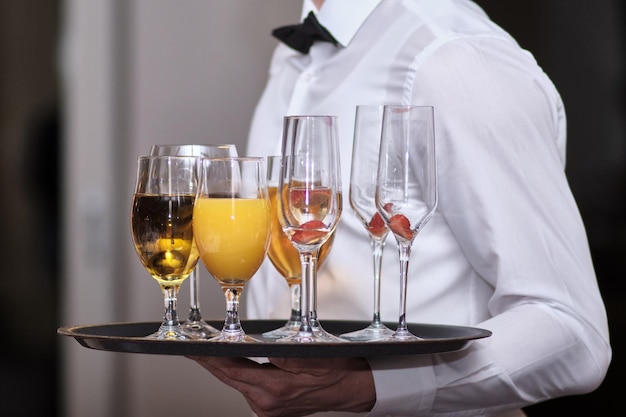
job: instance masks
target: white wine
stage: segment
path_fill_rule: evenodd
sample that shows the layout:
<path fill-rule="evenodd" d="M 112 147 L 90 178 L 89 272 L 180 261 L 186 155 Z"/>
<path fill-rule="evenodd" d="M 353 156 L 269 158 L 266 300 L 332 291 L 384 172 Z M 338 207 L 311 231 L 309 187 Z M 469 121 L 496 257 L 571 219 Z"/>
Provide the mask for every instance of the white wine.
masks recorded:
<path fill-rule="evenodd" d="M 189 275 L 195 267 L 198 261 L 198 253 L 194 241 L 192 223 L 193 207 L 195 196 L 191 195 L 162 195 L 134 194 L 131 216 L 131 230 L 136 251 L 141 261 L 150 274 L 163 286 L 179 286 Z"/>

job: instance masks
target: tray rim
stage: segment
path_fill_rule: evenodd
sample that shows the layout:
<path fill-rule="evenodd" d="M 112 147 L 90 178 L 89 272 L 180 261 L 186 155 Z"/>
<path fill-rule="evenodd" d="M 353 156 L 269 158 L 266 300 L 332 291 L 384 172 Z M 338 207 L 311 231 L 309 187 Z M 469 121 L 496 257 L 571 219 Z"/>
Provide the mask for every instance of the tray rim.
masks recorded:
<path fill-rule="evenodd" d="M 348 341 L 340 343 L 317 343 L 305 344 L 277 343 L 273 340 L 263 339 L 259 343 L 243 344 L 219 343 L 200 340 L 172 341 L 149 339 L 143 336 L 124 336 L 88 333 L 89 329 L 105 328 L 122 329 L 145 326 L 157 328 L 160 322 L 148 321 L 138 322 L 117 322 L 66 326 L 56 329 L 59 335 L 72 337 L 84 347 L 97 350 L 126 353 L 158 354 L 164 355 L 202 356 L 259 357 L 346 357 L 350 356 L 365 357 L 414 355 L 451 352 L 465 349 L 475 340 L 490 337 L 492 332 L 485 329 L 474 327 L 425 323 L 409 323 L 409 327 L 426 329 L 462 331 L 469 334 L 464 336 L 429 338 L 414 342 L 368 342 Z M 285 320 L 261 320 L 242 320 L 242 325 L 249 335 L 258 338 L 260 333 L 248 332 L 246 328 L 265 325 L 271 328 L 283 325 Z M 338 325 L 349 326 L 358 328 L 369 323 L 356 320 L 323 320 L 322 327 L 331 329 Z M 221 325 L 223 321 L 207 320 L 212 326 Z"/>

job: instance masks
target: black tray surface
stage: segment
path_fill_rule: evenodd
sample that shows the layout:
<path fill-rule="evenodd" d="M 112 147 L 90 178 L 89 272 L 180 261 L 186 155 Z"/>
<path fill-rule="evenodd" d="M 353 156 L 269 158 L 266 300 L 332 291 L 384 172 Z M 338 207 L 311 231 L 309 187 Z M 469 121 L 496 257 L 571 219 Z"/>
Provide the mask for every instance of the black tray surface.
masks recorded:
<path fill-rule="evenodd" d="M 285 320 L 243 320 L 242 325 L 246 333 L 258 340 L 258 343 L 235 343 L 209 342 L 202 340 L 169 341 L 145 338 L 158 329 L 160 322 L 136 322 L 84 325 L 58 328 L 58 334 L 72 337 L 84 347 L 99 350 L 132 353 L 195 356 L 262 357 L 367 357 L 413 355 L 449 352 L 461 350 L 467 347 L 471 341 L 491 336 L 491 331 L 478 328 L 446 325 L 409 323 L 409 330 L 423 340 L 408 342 L 358 342 L 350 341 L 335 343 L 308 343 L 304 344 L 278 343 L 274 340 L 263 338 L 260 334 L 281 327 Z M 366 327 L 369 322 L 324 320 L 320 323 L 326 331 L 337 335 Z M 223 321 L 206 320 L 209 324 L 218 329 L 222 327 Z M 388 322 L 389 327 L 393 329 L 396 325 Z"/>

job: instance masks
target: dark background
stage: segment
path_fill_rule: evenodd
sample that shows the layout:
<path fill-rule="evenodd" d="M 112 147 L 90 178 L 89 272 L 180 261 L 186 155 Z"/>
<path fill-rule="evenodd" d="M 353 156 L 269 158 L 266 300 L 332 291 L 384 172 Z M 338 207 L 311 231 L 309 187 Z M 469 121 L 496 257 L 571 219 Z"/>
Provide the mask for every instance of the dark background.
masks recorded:
<path fill-rule="evenodd" d="M 3 202 L 0 213 L 0 229 L 4 238 L 0 242 L 5 286 L 0 297 L 3 341 L 0 345 L 0 415 L 15 416 L 55 416 L 58 404 L 58 341 L 55 332 L 59 319 L 59 215 L 58 153 L 63 144 L 60 113 L 62 106 L 58 74 L 58 40 L 61 33 L 61 0 L 0 0 L 0 194 Z M 523 47 L 531 51 L 561 92 L 568 114 L 568 152 L 567 173 L 586 226 L 600 286 L 608 311 L 613 350 L 613 361 L 606 380 L 598 390 L 588 395 L 557 399 L 525 409 L 530 417 L 575 414 L 589 416 L 621 416 L 624 412 L 618 401 L 626 365 L 621 354 L 626 348 L 626 291 L 624 282 L 626 250 L 626 188 L 625 184 L 626 154 L 625 82 L 624 71 L 626 52 L 624 37 L 626 10 L 622 0 L 477 0 L 492 18 L 511 33 Z"/>

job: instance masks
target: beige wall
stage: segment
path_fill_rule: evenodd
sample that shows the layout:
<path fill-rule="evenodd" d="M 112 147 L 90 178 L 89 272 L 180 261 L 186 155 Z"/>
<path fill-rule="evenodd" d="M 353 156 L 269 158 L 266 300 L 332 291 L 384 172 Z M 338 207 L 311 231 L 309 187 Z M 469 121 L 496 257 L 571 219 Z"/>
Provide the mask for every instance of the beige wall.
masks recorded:
<path fill-rule="evenodd" d="M 122 321 L 158 321 L 162 315 L 162 301 L 158 287 L 139 264 L 131 244 L 128 222 L 136 156 L 148 152 L 150 145 L 156 143 L 236 143 L 242 154 L 250 117 L 265 80 L 269 59 L 276 42 L 270 35 L 272 27 L 298 20 L 300 2 L 293 0 L 138 0 L 119 1 L 100 0 L 65 0 L 63 32 L 63 78 L 66 128 L 65 173 L 65 258 L 62 325 Z M 249 414 L 244 400 L 239 394 L 221 385 L 208 373 L 185 358 L 113 353 L 89 350 L 68 339 L 63 341 L 63 379 L 65 407 L 64 417 L 206 415 L 236 416 Z M 201 286 L 201 305 L 205 318 L 222 319 L 224 303 L 220 289 L 205 273 Z M 188 305 L 188 286 L 181 290 L 180 313 L 185 317 Z"/>

